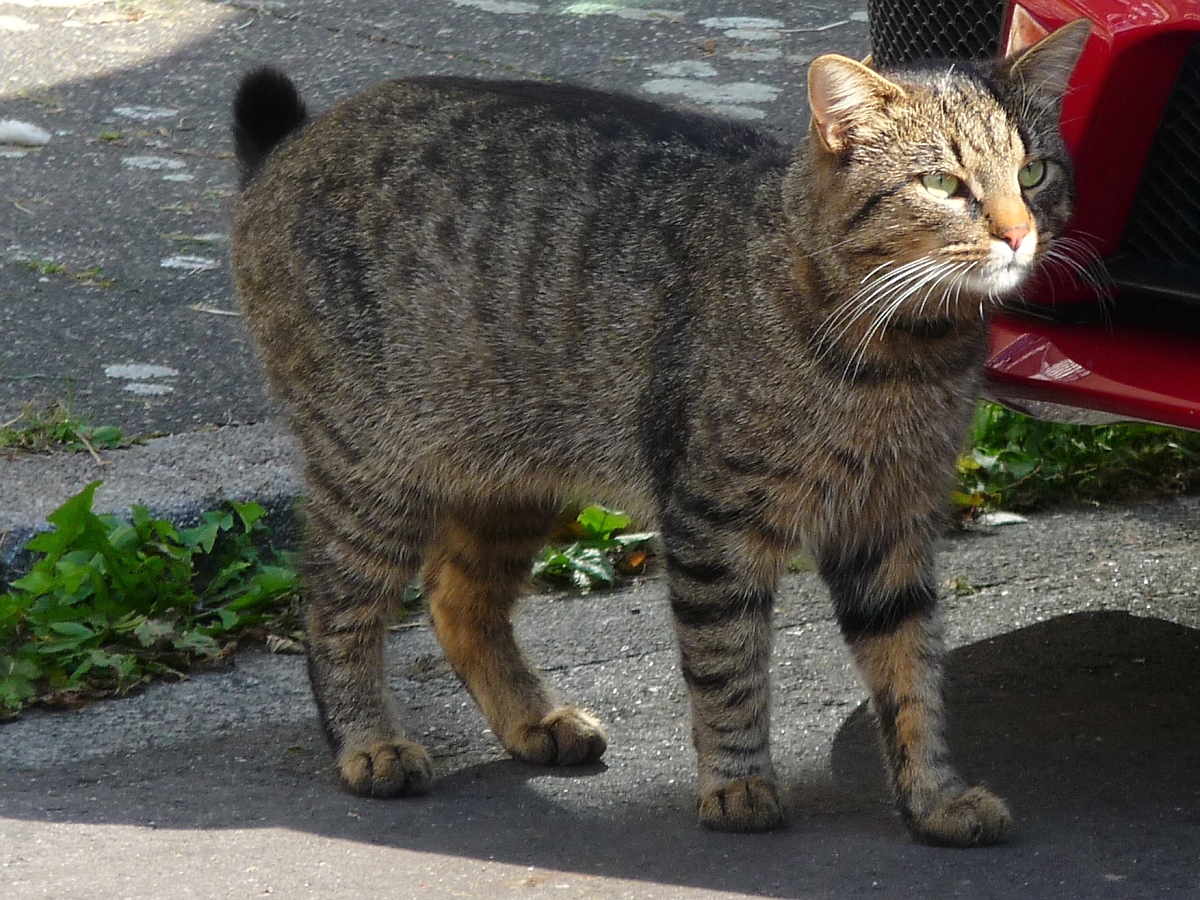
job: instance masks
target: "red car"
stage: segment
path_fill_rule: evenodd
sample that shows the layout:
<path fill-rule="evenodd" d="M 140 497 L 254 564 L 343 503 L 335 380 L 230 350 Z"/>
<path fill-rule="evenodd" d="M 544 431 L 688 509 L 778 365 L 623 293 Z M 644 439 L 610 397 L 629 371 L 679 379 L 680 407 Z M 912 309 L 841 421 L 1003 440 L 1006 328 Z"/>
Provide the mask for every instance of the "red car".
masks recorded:
<path fill-rule="evenodd" d="M 1063 106 L 1062 129 L 1076 163 L 1078 196 L 1071 232 L 1062 247 L 1078 260 L 1091 259 L 1090 277 L 1070 278 L 1050 268 L 1026 292 L 1020 307 L 993 317 L 987 371 L 991 394 L 1007 404 L 1043 417 L 1082 421 L 1079 410 L 1200 430 L 1200 2 L 1182 0 L 868 0 L 875 63 L 884 66 L 928 57 L 981 59 L 1003 54 L 1010 39 L 1023 30 L 1035 36 L 1084 16 L 1094 27 Z"/>

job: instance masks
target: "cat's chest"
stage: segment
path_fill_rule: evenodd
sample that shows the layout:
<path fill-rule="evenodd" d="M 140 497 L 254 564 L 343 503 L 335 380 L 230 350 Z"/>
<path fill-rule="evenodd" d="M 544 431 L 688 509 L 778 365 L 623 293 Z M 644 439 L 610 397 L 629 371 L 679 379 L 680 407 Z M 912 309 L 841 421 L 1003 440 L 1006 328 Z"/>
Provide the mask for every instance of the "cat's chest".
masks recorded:
<path fill-rule="evenodd" d="M 807 531 L 815 521 L 831 521 L 852 513 L 882 526 L 887 520 L 906 516 L 910 508 L 938 508 L 943 502 L 947 478 L 958 452 L 973 405 L 973 386 L 949 383 L 857 385 L 822 389 L 810 383 L 806 390 L 777 391 L 769 397 L 743 395 L 739 402 L 719 404 L 721 414 L 707 419 L 693 446 L 694 459 L 703 465 L 723 468 L 727 477 L 739 481 L 743 493 L 764 498 L 774 527 L 787 534 Z"/>

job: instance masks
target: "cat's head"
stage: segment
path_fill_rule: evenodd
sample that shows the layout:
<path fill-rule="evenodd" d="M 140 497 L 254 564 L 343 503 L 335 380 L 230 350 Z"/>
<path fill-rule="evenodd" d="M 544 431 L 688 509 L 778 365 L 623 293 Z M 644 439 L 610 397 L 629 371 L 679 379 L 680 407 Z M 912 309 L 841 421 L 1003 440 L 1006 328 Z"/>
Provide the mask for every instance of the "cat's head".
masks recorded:
<path fill-rule="evenodd" d="M 1081 19 L 993 64 L 958 63 L 875 72 L 868 66 L 834 54 L 814 60 L 809 71 L 813 221 L 819 223 L 810 248 L 826 272 L 835 275 L 843 299 L 849 291 L 873 320 L 897 322 L 977 316 L 991 303 L 1012 296 L 1047 255 L 1070 216 L 1074 195 L 1071 163 L 1058 128 L 1063 93 L 1092 27 Z"/>

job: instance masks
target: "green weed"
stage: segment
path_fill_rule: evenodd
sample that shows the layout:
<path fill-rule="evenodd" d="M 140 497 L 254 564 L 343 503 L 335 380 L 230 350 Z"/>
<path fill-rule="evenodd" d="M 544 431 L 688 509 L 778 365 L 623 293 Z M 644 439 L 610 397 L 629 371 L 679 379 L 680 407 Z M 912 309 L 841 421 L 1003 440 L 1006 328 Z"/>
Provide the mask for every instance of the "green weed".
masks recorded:
<path fill-rule="evenodd" d="M 533 564 L 533 577 L 551 585 L 568 586 L 585 593 L 597 587 L 614 585 L 618 575 L 641 574 L 648 560 L 646 544 L 655 536 L 655 532 L 624 533 L 631 524 L 629 516 L 598 505 L 592 505 L 583 509 L 567 529 L 568 535 L 576 539 L 568 543 L 554 543 L 543 549 Z"/>
<path fill-rule="evenodd" d="M 264 509 L 257 504 L 229 502 L 224 508 L 205 513 L 194 528 L 178 529 L 168 521 L 152 518 L 144 506 L 133 506 L 130 522 L 92 512 L 94 493 L 100 482 L 94 482 L 47 517 L 55 529 L 35 536 L 26 547 L 40 555 L 28 575 L 12 583 L 8 592 L 0 595 L 0 716 L 13 716 L 29 703 L 66 704 L 93 697 L 122 693 L 156 676 L 177 676 L 192 666 L 227 655 L 241 633 L 270 620 L 277 631 L 296 595 L 296 573 L 284 555 L 265 545 Z"/>
<path fill-rule="evenodd" d="M 989 509 L 1030 509 L 1065 503 L 1099 503 L 1147 499 L 1193 491 L 1200 487 L 1200 433 L 1154 425 L 1127 423 L 1097 426 L 1060 425 L 1033 419 L 988 402 L 978 408 L 971 430 L 971 448 L 958 462 L 959 483 L 953 499 L 960 510 Z"/>
<path fill-rule="evenodd" d="M 115 281 L 105 276 L 102 267 L 98 265 L 91 266 L 81 270 L 73 270 L 60 262 L 48 259 L 33 258 L 26 260 L 18 260 L 22 265 L 43 277 L 58 276 L 71 278 L 80 284 L 110 288 L 115 286 Z"/>
<path fill-rule="evenodd" d="M 66 267 L 61 263 L 52 260 L 35 258 L 23 261 L 25 267 L 43 276 L 60 275 L 66 274 Z"/>
<path fill-rule="evenodd" d="M 35 453 L 44 453 L 58 450 L 95 452 L 100 449 L 114 449 L 132 444 L 116 426 L 91 426 L 86 420 L 73 413 L 70 402 L 64 404 L 55 401 L 42 406 L 28 403 L 20 415 L 0 425 L 0 451 L 19 451 Z"/>

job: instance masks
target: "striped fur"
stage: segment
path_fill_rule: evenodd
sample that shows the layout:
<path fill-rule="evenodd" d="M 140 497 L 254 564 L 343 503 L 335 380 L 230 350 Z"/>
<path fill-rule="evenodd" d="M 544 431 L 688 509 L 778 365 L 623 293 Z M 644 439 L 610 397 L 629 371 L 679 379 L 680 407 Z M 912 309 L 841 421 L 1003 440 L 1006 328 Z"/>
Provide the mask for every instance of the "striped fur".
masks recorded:
<path fill-rule="evenodd" d="M 818 59 L 809 75 L 815 115 L 811 143 L 797 151 L 750 127 L 671 111 L 639 100 L 568 87 L 431 78 L 383 83 L 310 120 L 291 82 L 274 71 L 252 73 L 239 90 L 235 133 L 245 185 L 235 220 L 233 262 L 238 298 L 306 454 L 309 490 L 306 562 L 310 675 L 324 727 L 349 790 L 378 797 L 425 791 L 432 775 L 427 751 L 407 739 L 384 684 L 383 635 L 410 578 L 422 571 L 436 635 L 500 741 L 514 756 L 540 764 L 582 764 L 601 757 L 608 737 L 593 716 L 554 699 L 515 643 L 509 618 L 535 553 L 565 500 L 606 498 L 660 523 L 698 761 L 701 822 L 718 830 L 769 830 L 784 819 L 771 759 L 768 671 L 774 590 L 787 555 L 804 546 L 818 559 L 842 628 L 874 701 L 900 811 L 919 838 L 953 844 L 990 843 L 1005 834 L 1009 816 L 998 798 L 965 785 L 950 766 L 943 733 L 933 551 L 954 462 L 978 391 L 988 312 L 1028 273 L 999 246 L 1031 233 L 1022 251 L 1036 262 L 1049 258 L 1071 204 L 1070 168 L 1056 127 L 1056 105 L 1084 33 L 1069 27 L 1023 55 L 998 65 L 876 74 L 838 56 Z M 953 170 L 970 190 L 961 198 L 932 198 L 919 175 Z M 1049 180 L 1030 191 L 1017 188 L 1017 172 L 1030 158 L 1045 159 Z"/>

